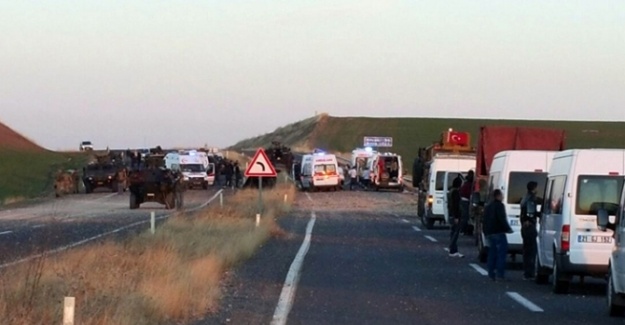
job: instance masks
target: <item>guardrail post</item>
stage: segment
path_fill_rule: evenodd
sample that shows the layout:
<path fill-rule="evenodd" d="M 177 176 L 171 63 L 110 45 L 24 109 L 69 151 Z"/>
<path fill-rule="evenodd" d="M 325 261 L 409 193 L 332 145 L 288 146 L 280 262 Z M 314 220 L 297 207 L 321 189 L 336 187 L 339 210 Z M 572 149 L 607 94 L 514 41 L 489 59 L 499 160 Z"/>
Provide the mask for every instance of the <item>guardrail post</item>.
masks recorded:
<path fill-rule="evenodd" d="M 256 214 L 256 227 L 259 227 L 260 223 L 260 218 L 261 218 L 260 214 Z"/>
<path fill-rule="evenodd" d="M 155 234 L 155 213 L 156 212 L 152 211 L 150 217 L 150 228 L 151 234 Z"/>
<path fill-rule="evenodd" d="M 223 208 L 224 201 L 223 198 L 223 191 L 219 194 L 220 196 L 219 197 L 220 207 Z"/>
<path fill-rule="evenodd" d="M 75 311 L 75 297 L 65 297 L 64 300 L 63 322 L 63 325 L 74 325 Z"/>

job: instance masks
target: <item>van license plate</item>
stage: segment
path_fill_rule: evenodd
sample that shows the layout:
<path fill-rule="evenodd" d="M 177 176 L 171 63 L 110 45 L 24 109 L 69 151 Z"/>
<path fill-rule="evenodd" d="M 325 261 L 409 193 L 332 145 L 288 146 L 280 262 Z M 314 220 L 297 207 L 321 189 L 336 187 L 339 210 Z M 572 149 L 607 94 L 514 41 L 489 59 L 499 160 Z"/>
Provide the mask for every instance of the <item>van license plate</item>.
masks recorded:
<path fill-rule="evenodd" d="M 612 237 L 608 236 L 597 236 L 579 235 L 578 238 L 578 242 L 583 243 L 608 243 L 606 244 L 612 243 Z"/>

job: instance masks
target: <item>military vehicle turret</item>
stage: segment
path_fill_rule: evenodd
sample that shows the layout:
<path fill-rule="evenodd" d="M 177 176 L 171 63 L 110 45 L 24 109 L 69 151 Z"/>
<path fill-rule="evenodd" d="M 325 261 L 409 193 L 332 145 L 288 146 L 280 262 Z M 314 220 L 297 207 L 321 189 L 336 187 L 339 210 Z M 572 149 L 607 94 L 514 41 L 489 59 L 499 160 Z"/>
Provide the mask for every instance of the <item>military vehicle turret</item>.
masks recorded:
<path fill-rule="evenodd" d="M 138 209 L 142 203 L 149 202 L 156 202 L 165 205 L 166 209 L 183 208 L 184 189 L 181 174 L 165 168 L 164 155 L 159 153 L 151 153 L 144 158 L 143 168 L 131 170 L 128 175 L 130 195 L 130 199 L 129 203 L 130 209 Z"/>

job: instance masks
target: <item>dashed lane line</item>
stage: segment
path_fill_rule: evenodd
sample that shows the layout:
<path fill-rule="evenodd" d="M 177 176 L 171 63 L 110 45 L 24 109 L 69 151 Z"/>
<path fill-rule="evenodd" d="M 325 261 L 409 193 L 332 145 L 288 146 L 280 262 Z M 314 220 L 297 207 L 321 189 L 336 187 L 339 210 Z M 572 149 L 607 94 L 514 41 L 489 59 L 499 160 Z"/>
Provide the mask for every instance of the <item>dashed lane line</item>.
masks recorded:
<path fill-rule="evenodd" d="M 7 230 L 9 231 L 4 231 L 0 232 L 0 235 L 4 235 L 13 233 L 13 231 L 11 230 Z"/>
<path fill-rule="evenodd" d="M 421 229 L 419 227 L 415 226 L 411 227 L 417 232 L 421 232 Z"/>
<path fill-rule="evenodd" d="M 1 269 L 26 262 L 39 258 L 45 255 L 52 255 L 60 253 L 75 247 L 80 246 L 98 239 L 135 227 L 139 225 L 145 224 L 151 222 L 148 218 L 147 220 L 137 222 L 91 237 L 51 250 L 44 252 L 44 253 L 32 255 L 21 259 L 6 263 L 0 265 L 0 269 Z M 207 201 L 198 207 L 191 209 L 186 210 L 188 211 L 195 211 L 200 209 L 206 206 L 218 196 L 223 190 L 220 191 L 212 197 Z M 174 213 L 170 213 L 154 218 L 157 220 L 166 219 Z"/>
<path fill-rule="evenodd" d="M 518 293 L 516 292 L 507 292 L 506 294 L 511 298 L 529 310 L 533 312 L 544 312 L 544 310 L 543 309 L 532 302 Z"/>
<path fill-rule="evenodd" d="M 410 223 L 411 222 L 405 219 L 401 219 L 402 222 L 406 223 Z"/>
<path fill-rule="evenodd" d="M 426 235 L 425 237 L 424 235 L 424 237 L 432 242 L 438 242 L 438 240 L 431 236 Z"/>
<path fill-rule="evenodd" d="M 45 227 L 45 225 L 41 224 L 37 224 L 39 225 L 33 225 L 32 228 L 35 229 Z"/>
<path fill-rule="evenodd" d="M 271 324 L 272 325 L 283 325 L 287 323 L 288 316 L 292 307 L 301 273 L 301 269 L 306 255 L 310 247 L 312 233 L 316 218 L 315 212 L 311 212 L 311 218 L 308 223 L 304 240 L 288 271 L 286 279 L 279 298 L 278 304 L 275 310 Z"/>
<path fill-rule="evenodd" d="M 469 264 L 469 266 L 470 266 L 480 274 L 484 276 L 488 276 L 488 271 L 485 270 L 485 269 L 478 265 L 474 263 Z"/>

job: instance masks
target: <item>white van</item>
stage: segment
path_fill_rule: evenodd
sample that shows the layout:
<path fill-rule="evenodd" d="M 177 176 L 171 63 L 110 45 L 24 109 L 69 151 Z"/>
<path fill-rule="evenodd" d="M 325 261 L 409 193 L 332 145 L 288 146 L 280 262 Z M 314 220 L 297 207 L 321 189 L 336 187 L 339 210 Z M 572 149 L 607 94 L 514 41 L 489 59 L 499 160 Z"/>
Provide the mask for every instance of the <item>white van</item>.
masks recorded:
<path fill-rule="evenodd" d="M 597 225 L 597 214 L 604 209 L 611 217 L 616 215 L 620 201 L 625 171 L 625 150 L 607 149 L 587 149 L 585 150 L 568 150 L 555 154 L 549 173 L 543 206 L 538 239 L 538 256 L 536 266 L 536 283 L 546 283 L 550 274 L 553 276 L 553 292 L 558 293 L 567 293 L 572 275 L 587 275 L 604 277 L 608 272 L 608 262 L 612 250 L 613 230 L 601 231 Z"/>
<path fill-rule="evenodd" d="M 451 154 L 449 155 L 443 155 L 435 157 L 429 164 L 428 187 L 425 213 L 421 214 L 421 222 L 427 229 L 431 229 L 436 221 L 445 221 L 446 197 L 449 188 L 445 188 L 445 184 L 451 186 L 453 179 L 459 176 L 463 178 L 470 169 L 475 169 L 476 163 L 475 155 L 459 155 Z"/>
<path fill-rule="evenodd" d="M 401 156 L 391 153 L 381 153 L 374 156 L 372 163 L 372 182 L 371 186 L 377 190 L 382 189 L 396 189 L 403 193 L 403 166 Z"/>
<path fill-rule="evenodd" d="M 507 235 L 508 245 L 508 252 L 512 254 L 522 254 L 522 248 L 523 242 L 521 234 L 520 211 L 520 202 L 527 192 L 527 184 L 531 181 L 538 183 L 537 192 L 540 201 L 542 201 L 548 173 L 553 158 L 556 152 L 551 151 L 512 150 L 510 151 L 503 151 L 495 155 L 490 168 L 488 183 L 489 185 L 489 197 L 492 197 L 492 192 L 497 189 L 501 190 L 503 194 L 508 222 L 515 233 Z M 478 241 L 479 258 L 482 262 L 486 262 L 488 242 L 481 231 L 482 227 L 479 223 L 476 228 L 480 230 Z"/>
<path fill-rule="evenodd" d="M 335 154 L 316 153 L 303 156 L 302 160 L 300 176 L 302 190 L 314 191 L 318 189 L 326 188 L 334 190 L 338 190 L 341 189 L 339 172 L 340 172 Z"/>
<path fill-rule="evenodd" d="M 198 154 L 197 152 L 192 151 L 180 153 L 176 152 L 169 153 L 164 157 L 166 168 L 182 172 L 184 183 L 189 187 L 201 187 L 207 190 L 209 183 L 209 177 L 205 165 L 207 164 L 204 160 L 208 161 L 206 157 Z"/>

